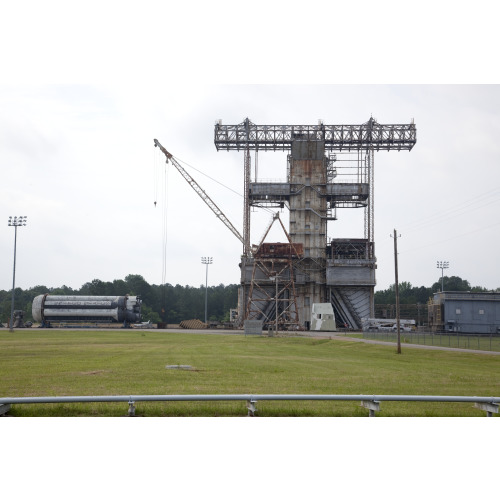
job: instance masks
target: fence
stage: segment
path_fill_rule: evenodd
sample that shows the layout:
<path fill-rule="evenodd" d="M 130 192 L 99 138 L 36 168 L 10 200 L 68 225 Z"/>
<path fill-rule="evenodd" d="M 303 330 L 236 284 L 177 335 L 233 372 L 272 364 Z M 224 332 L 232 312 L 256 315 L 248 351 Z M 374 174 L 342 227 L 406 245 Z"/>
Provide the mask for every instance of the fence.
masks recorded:
<path fill-rule="evenodd" d="M 401 331 L 400 335 L 401 343 L 440 346 L 467 349 L 473 349 L 491 351 L 500 351 L 500 335 L 488 334 L 490 335 L 473 334 L 447 333 L 439 333 L 420 331 L 405 332 Z M 363 331 L 363 339 L 378 340 L 392 342 L 397 342 L 397 333 L 394 331 Z"/>
<path fill-rule="evenodd" d="M 245 401 L 248 411 L 248 416 L 254 416 L 257 410 L 256 405 L 258 401 L 360 401 L 362 406 L 369 410 L 369 416 L 375 416 L 375 412 L 380 411 L 380 403 L 384 401 L 395 402 L 399 401 L 464 403 L 469 402 L 474 403 L 476 408 L 486 412 L 488 418 L 499 411 L 500 397 L 452 396 L 406 395 L 290 395 L 271 395 L 267 394 L 253 395 L 246 394 L 226 395 L 135 395 L 93 396 L 25 397 L 0 398 L 0 414 L 8 412 L 11 404 L 33 404 L 66 403 L 122 402 L 127 402 L 129 406 L 128 411 L 128 416 L 135 416 L 135 406 L 136 402 L 153 401 Z"/>

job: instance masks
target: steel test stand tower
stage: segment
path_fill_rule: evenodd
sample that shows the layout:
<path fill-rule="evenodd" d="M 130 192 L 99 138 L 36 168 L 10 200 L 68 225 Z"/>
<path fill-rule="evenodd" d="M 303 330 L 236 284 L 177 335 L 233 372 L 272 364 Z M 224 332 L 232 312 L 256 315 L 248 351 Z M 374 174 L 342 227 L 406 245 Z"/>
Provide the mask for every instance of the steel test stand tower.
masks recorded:
<path fill-rule="evenodd" d="M 374 294 L 376 261 L 374 249 L 374 151 L 385 150 L 410 151 L 416 143 L 416 128 L 415 123 L 382 125 L 372 118 L 360 125 L 324 125 L 321 121 L 316 125 L 255 125 L 248 118 L 238 125 L 223 125 L 220 120 L 215 124 L 214 142 L 217 150 L 235 150 L 244 152 L 244 192 L 243 253 L 241 263 L 241 284 L 239 302 L 239 320 L 258 319 L 269 325 L 276 319 L 282 329 L 308 329 L 312 304 L 320 302 L 332 302 L 337 323 L 355 329 L 361 328 L 363 318 L 374 317 Z M 263 207 L 288 208 L 290 215 L 286 243 L 262 243 L 252 247 L 250 240 L 250 219 L 251 207 Z M 286 182 L 262 182 L 251 178 L 251 151 L 257 157 L 258 151 L 288 151 Z M 337 208 L 364 208 L 364 238 L 340 238 L 328 239 L 327 222 L 336 220 Z"/>

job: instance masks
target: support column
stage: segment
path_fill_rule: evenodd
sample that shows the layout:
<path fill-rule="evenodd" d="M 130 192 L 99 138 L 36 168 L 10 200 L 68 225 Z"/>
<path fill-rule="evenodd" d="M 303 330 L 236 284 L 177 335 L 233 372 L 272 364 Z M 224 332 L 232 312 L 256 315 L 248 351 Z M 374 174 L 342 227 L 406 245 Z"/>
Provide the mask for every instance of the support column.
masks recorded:
<path fill-rule="evenodd" d="M 482 410 L 487 412 L 487 417 L 492 417 L 494 412 L 495 413 L 499 413 L 499 405 L 495 403 L 475 403 L 475 407 Z"/>
<path fill-rule="evenodd" d="M 378 401 L 362 401 L 361 404 L 362 407 L 369 409 L 369 417 L 374 417 L 376 412 L 380 411 L 380 402 Z"/>

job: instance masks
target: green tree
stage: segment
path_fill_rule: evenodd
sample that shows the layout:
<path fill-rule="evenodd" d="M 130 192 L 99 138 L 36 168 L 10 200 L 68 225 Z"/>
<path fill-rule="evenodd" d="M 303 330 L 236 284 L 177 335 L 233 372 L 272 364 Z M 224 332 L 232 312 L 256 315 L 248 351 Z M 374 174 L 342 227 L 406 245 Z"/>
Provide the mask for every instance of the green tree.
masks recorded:
<path fill-rule="evenodd" d="M 471 287 L 469 282 L 460 278 L 461 277 L 453 276 L 449 277 L 444 275 L 444 291 L 471 291 Z M 432 293 L 440 292 L 442 288 L 441 278 L 439 281 L 434 283 L 431 288 Z"/>
<path fill-rule="evenodd" d="M 160 315 L 150 307 L 148 305 L 142 304 L 141 311 L 142 317 L 142 321 L 149 321 L 153 323 L 157 323 L 162 321 L 161 320 Z"/>

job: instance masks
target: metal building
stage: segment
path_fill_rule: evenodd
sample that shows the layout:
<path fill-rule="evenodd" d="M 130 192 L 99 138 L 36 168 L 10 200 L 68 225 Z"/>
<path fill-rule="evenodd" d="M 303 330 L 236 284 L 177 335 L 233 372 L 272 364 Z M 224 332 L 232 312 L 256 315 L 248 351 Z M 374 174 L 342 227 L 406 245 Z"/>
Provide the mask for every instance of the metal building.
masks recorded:
<path fill-rule="evenodd" d="M 266 326 L 279 317 L 279 325 L 285 329 L 309 329 L 312 303 L 332 303 L 337 324 L 361 330 L 363 318 L 374 317 L 374 295 L 376 260 L 374 250 L 374 151 L 385 150 L 410 151 L 416 143 L 416 128 L 413 122 L 402 125 L 381 125 L 372 118 L 362 125 L 324 125 L 321 121 L 316 125 L 255 125 L 248 118 L 238 125 L 223 125 L 221 121 L 216 123 L 214 140 L 217 150 L 235 150 L 244 152 L 244 206 L 239 314 L 240 321 L 261 319 Z M 250 221 L 251 207 L 289 209 L 288 244 L 273 243 L 275 250 L 280 249 L 281 255 L 270 255 L 262 245 L 253 249 L 250 240 Z M 258 180 L 256 167 L 254 180 L 251 176 L 251 151 L 254 152 L 256 165 L 258 151 L 287 151 L 286 180 L 282 182 L 266 182 Z M 328 238 L 328 222 L 337 220 L 337 208 L 355 208 L 364 210 L 364 239 Z"/>
<path fill-rule="evenodd" d="M 428 309 L 429 325 L 432 331 L 439 332 L 452 332 L 472 334 L 500 334 L 500 293 L 487 292 L 483 293 L 445 291 L 435 293 Z"/>

